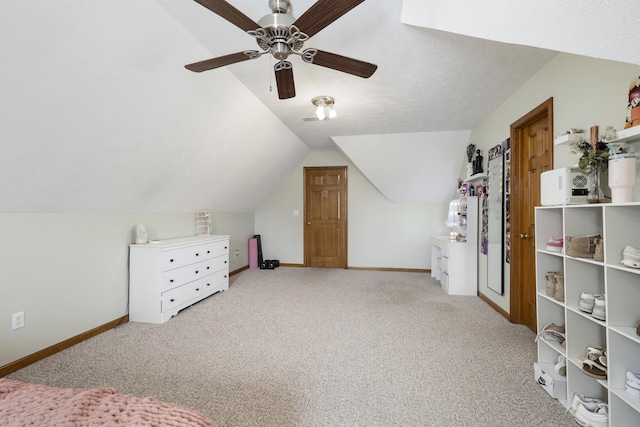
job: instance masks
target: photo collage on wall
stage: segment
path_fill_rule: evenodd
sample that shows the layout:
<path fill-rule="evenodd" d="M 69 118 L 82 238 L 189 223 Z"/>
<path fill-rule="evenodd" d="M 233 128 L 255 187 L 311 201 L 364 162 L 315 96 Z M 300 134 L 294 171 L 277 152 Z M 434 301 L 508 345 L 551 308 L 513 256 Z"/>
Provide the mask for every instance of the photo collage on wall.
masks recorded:
<path fill-rule="evenodd" d="M 506 139 L 505 141 L 491 148 L 488 152 L 488 162 L 497 158 L 502 157 L 504 170 L 504 188 L 501 184 L 498 188 L 491 188 L 490 182 L 491 170 L 486 178 L 483 179 L 483 186 L 485 190 L 481 200 L 481 213 L 480 250 L 482 254 L 487 255 L 489 239 L 488 236 L 489 211 L 489 200 L 493 190 L 493 197 L 499 197 L 499 193 L 504 191 L 504 213 L 505 221 L 504 248 L 505 262 L 510 264 L 510 168 L 510 139 Z"/>
<path fill-rule="evenodd" d="M 481 199 L 481 216 L 480 245 L 480 250 L 482 254 L 487 255 L 488 253 L 488 214 L 489 192 L 490 190 L 489 185 L 489 181 L 488 177 L 483 179 L 483 187 L 485 190 Z"/>
<path fill-rule="evenodd" d="M 502 185 L 496 188 L 494 181 L 492 186 L 491 176 L 495 176 L 496 172 L 491 165 L 492 160 L 502 157 L 502 144 L 498 144 L 488 150 L 488 155 L 487 178 L 485 178 L 485 186 L 486 190 L 482 202 L 482 212 L 481 243 L 481 252 L 486 255 L 488 254 L 489 238 L 489 206 L 491 197 L 495 198 L 500 196 L 502 189 Z M 498 176 L 502 175 L 501 170 L 498 175 Z"/>
<path fill-rule="evenodd" d="M 511 173 L 510 154 L 510 137 L 503 142 L 504 159 L 505 181 L 505 262 L 510 264 L 510 177 Z"/>

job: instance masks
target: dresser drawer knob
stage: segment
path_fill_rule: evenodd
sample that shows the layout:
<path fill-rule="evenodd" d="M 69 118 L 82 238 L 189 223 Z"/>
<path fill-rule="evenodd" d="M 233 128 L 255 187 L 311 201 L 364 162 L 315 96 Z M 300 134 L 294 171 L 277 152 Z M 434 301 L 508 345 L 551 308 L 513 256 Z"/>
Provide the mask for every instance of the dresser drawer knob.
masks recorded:
<path fill-rule="evenodd" d="M 198 291 L 201 289 L 197 288 L 194 290 Z"/>
<path fill-rule="evenodd" d="M 174 281 L 174 279 L 170 279 L 170 283 L 173 283 Z"/>
<path fill-rule="evenodd" d="M 197 270 L 196 269 L 195 274 L 198 274 L 200 272 Z"/>
<path fill-rule="evenodd" d="M 227 278 L 227 275 L 225 275 L 224 278 Z"/>
<path fill-rule="evenodd" d="M 170 259 L 170 262 L 174 262 L 174 259 Z"/>
<path fill-rule="evenodd" d="M 227 264 L 227 260 L 225 260 L 224 263 Z"/>
<path fill-rule="evenodd" d="M 210 250 L 208 250 L 207 253 L 208 255 L 210 252 Z"/>
<path fill-rule="evenodd" d="M 209 266 L 206 267 L 208 271 L 210 268 Z"/>
<path fill-rule="evenodd" d="M 172 297 L 172 299 L 170 299 L 170 302 L 174 302 L 175 301 Z"/>
<path fill-rule="evenodd" d="M 207 283 L 206 286 L 210 286 L 210 283 Z"/>
<path fill-rule="evenodd" d="M 199 253 L 196 253 L 195 255 L 196 257 L 199 256 Z"/>
<path fill-rule="evenodd" d="M 226 245 L 224 249 L 228 249 L 228 247 Z"/>

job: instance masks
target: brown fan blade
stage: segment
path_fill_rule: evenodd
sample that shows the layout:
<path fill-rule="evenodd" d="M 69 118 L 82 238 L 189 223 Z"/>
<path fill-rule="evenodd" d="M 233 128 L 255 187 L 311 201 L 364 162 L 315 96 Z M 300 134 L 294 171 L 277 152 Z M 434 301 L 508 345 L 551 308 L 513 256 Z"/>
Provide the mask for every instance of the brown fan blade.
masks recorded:
<path fill-rule="evenodd" d="M 369 77 L 377 70 L 377 65 L 361 61 L 336 54 L 315 49 L 307 49 L 303 51 L 302 59 L 306 62 L 318 65 L 365 78 Z"/>
<path fill-rule="evenodd" d="M 255 30 L 262 27 L 224 0 L 194 0 L 198 3 L 245 31 Z"/>
<path fill-rule="evenodd" d="M 295 21 L 293 25 L 297 27 L 300 31 L 306 34 L 310 37 L 314 35 L 339 18 L 364 1 L 365 0 L 318 0 Z"/>
<path fill-rule="evenodd" d="M 281 61 L 274 66 L 274 67 L 279 99 L 287 99 L 295 97 L 295 87 L 292 66 L 291 62 L 285 61 Z"/>
<path fill-rule="evenodd" d="M 253 58 L 251 56 L 244 52 L 235 53 L 194 63 L 186 65 L 185 66 L 186 69 L 196 72 L 200 72 L 209 70 L 240 62 L 251 59 Z M 258 51 L 248 51 L 250 52 L 254 52 L 258 55 Z"/>

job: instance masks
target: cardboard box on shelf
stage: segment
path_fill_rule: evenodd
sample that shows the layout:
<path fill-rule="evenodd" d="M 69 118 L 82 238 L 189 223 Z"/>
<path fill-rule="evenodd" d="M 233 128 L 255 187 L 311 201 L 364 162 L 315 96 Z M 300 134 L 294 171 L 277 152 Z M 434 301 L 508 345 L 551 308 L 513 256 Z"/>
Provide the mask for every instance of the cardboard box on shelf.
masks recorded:
<path fill-rule="evenodd" d="M 560 375 L 555 372 L 553 364 L 544 364 L 534 363 L 534 376 L 535 380 L 553 398 L 561 400 L 566 400 L 567 396 L 567 384 L 566 377 Z"/>

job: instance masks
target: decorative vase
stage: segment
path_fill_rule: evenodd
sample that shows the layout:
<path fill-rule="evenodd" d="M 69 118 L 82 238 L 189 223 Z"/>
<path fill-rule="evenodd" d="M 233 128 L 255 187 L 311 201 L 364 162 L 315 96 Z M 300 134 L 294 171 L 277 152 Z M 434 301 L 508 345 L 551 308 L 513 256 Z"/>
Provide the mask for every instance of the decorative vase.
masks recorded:
<path fill-rule="evenodd" d="M 611 189 L 612 203 L 625 203 L 633 201 L 633 189 L 636 183 L 636 160 L 635 156 L 624 157 L 620 156 L 617 157 L 611 157 L 608 162 L 608 170 L 609 186 Z"/>
<path fill-rule="evenodd" d="M 587 199 L 588 203 L 602 203 L 602 196 L 600 188 L 600 172 L 599 168 L 594 168 L 594 169 L 590 176 L 591 179 Z"/>
<path fill-rule="evenodd" d="M 473 165 L 470 161 L 467 165 L 467 178 L 470 178 L 473 174 Z"/>

